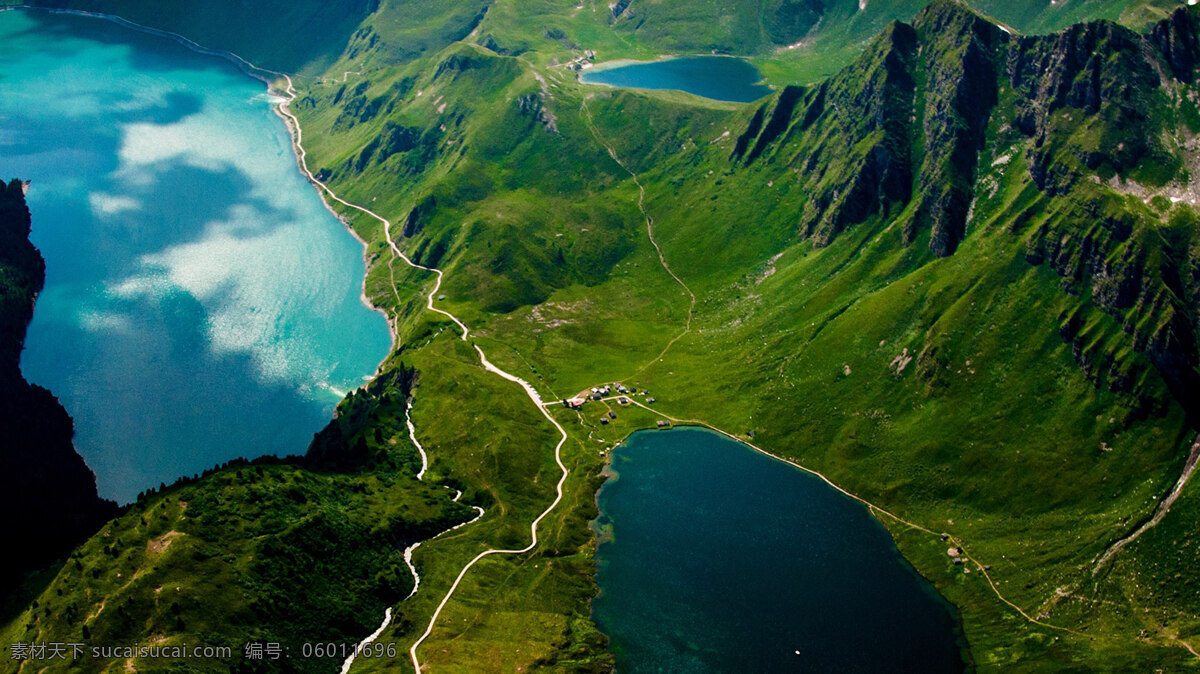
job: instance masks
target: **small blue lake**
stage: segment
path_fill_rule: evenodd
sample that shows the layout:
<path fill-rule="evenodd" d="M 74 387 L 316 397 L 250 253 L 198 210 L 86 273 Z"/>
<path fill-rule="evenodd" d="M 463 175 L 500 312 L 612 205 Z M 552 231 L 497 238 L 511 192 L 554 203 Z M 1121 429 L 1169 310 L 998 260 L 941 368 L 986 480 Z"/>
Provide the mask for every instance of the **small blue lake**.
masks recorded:
<path fill-rule="evenodd" d="M 760 83 L 763 79 L 761 73 L 750 63 L 739 58 L 712 56 L 696 56 L 589 69 L 580 73 L 581 82 L 617 87 L 682 91 L 710 99 L 738 102 L 751 102 L 770 94 L 773 89 Z"/>
<path fill-rule="evenodd" d="M 26 378 L 55 392 L 76 421 L 76 447 L 96 474 L 100 495 L 128 503 L 141 491 L 237 457 L 302 453 L 346 391 L 364 384 L 391 347 L 386 320 L 362 303 L 362 247 L 324 206 L 313 187 L 299 174 L 285 125 L 274 113 L 265 86 L 222 59 L 196 54 L 174 42 L 94 19 L 26 11 L 5 11 L 0 20 L 0 177 L 31 179 L 32 238 L 47 260 L 47 280 L 28 333 L 22 365 Z"/>
<path fill-rule="evenodd" d="M 954 610 L 901 558 L 887 530 L 860 505 L 812 476 L 715 433 L 696 429 L 638 432 L 614 451 L 612 469 L 616 474 L 599 493 L 601 541 L 597 553 L 600 594 L 593 602 L 593 618 L 610 639 L 619 672 L 787 671 L 960 673 L 965 668 Z"/>

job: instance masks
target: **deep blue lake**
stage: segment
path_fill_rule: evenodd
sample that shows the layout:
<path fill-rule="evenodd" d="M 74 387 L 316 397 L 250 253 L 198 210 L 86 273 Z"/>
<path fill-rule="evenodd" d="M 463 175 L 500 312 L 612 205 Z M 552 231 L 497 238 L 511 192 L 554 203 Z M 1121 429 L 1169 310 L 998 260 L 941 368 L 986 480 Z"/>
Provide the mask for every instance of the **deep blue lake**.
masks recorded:
<path fill-rule="evenodd" d="M 198 55 L 169 40 L 132 31 L 102 20 L 19 11 L 0 12 L 0 177 L 32 179 L 28 200 L 33 216 L 33 240 L 47 260 L 47 280 L 28 333 L 22 365 L 26 378 L 55 392 L 76 421 L 76 447 L 97 475 L 100 494 L 127 503 L 140 491 L 234 458 L 303 452 L 346 391 L 362 385 L 391 347 L 386 321 L 361 302 L 362 249 L 299 174 L 284 124 L 273 112 L 265 86 L 219 58 Z"/>
<path fill-rule="evenodd" d="M 597 554 L 601 594 L 593 601 L 593 617 L 610 639 L 621 672 L 959 672 L 965 669 L 954 611 L 899 554 L 888 532 L 865 508 L 813 476 L 717 434 L 697 429 L 638 432 L 614 451 L 612 468 L 617 475 L 599 491 L 601 541 Z"/>
<path fill-rule="evenodd" d="M 581 82 L 629 88 L 679 90 L 699 96 L 723 101 L 750 102 L 772 93 L 772 88 L 762 84 L 762 75 L 753 65 L 743 59 L 714 56 L 695 56 L 585 70 L 580 75 Z"/>

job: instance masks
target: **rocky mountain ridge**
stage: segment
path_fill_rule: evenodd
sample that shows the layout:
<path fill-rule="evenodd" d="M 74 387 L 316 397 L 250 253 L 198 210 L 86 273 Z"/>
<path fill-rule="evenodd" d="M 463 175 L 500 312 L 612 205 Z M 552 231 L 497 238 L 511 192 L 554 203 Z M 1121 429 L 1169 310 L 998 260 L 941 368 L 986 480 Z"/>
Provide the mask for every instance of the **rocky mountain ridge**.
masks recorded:
<path fill-rule="evenodd" d="M 1183 156 L 1196 152 L 1172 137 L 1166 111 L 1185 119 L 1193 100 L 1177 92 L 1194 80 L 1200 49 L 1197 14 L 1184 7 L 1143 35 L 1108 21 L 1080 24 L 1054 35 L 1013 37 L 955 1 L 932 2 L 911 25 L 895 22 L 852 67 L 814 88 L 788 87 L 752 113 L 730 159 L 747 170 L 795 174 L 806 195 L 796 207 L 797 234 L 823 247 L 847 227 L 895 216 L 904 245 L 926 245 L 934 258 L 951 256 L 967 234 L 982 185 L 978 177 L 988 145 L 1022 155 L 1025 169 L 1002 169 L 1003 180 L 1028 182 L 1036 189 L 1027 207 L 1005 214 L 1009 230 L 1025 239 L 1030 263 L 1047 264 L 1061 276 L 1065 291 L 1084 295 L 1121 325 L 1124 345 L 1146 356 L 1161 373 L 1178 399 L 1196 414 L 1200 391 L 1197 349 L 1196 260 L 1190 232 L 1162 220 L 1187 218 L 1181 209 L 1173 216 L 1104 192 L 1098 183 L 1110 179 L 1154 186 L 1189 180 Z M 1128 352 L 1099 354 L 1114 349 L 1108 340 L 1081 333 L 1083 313 L 1062 317 L 1062 336 L 1074 344 L 1080 365 L 1113 390 L 1133 390 L 1139 376 Z"/>

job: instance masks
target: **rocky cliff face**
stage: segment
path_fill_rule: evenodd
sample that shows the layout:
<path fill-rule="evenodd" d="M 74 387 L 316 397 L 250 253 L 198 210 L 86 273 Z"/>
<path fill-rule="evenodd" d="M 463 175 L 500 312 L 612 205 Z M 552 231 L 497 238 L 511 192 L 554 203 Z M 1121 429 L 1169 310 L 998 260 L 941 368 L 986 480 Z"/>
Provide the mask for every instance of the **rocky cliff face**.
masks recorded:
<path fill-rule="evenodd" d="M 993 109 L 998 100 L 997 66 L 1008 37 L 997 27 L 954 2 L 934 2 L 910 25 L 894 22 L 851 67 L 801 96 L 790 86 L 756 114 L 735 148 L 734 157 L 749 164 L 764 155 L 783 160 L 806 175 L 808 199 L 801 213 L 799 231 L 819 245 L 827 245 L 844 228 L 878 215 L 903 212 L 902 229 L 906 244 L 928 232 L 930 249 L 938 256 L 951 255 L 963 237 L 974 191 L 975 171 Z M 762 113 L 769 107 L 774 108 L 770 121 L 764 125 Z M 782 136 L 786 136 L 780 147 L 770 148 Z"/>
<path fill-rule="evenodd" d="M 1027 238 L 1031 262 L 1048 264 L 1064 278 L 1064 289 L 1082 294 L 1120 324 L 1123 345 L 1146 356 L 1192 416 L 1200 420 L 1200 353 L 1197 348 L 1196 253 L 1197 230 L 1194 209 L 1179 207 L 1155 217 L 1125 201 L 1123 196 L 1095 187 L 1100 180 L 1138 186 L 1148 197 L 1155 182 L 1185 184 L 1192 179 L 1183 169 L 1194 151 L 1172 142 L 1182 124 L 1169 122 L 1187 102 L 1187 85 L 1194 81 L 1197 49 L 1197 15 L 1183 8 L 1142 36 L 1105 21 L 1080 25 L 1053 36 L 1020 39 L 1008 55 L 1008 78 L 1019 98 L 1014 125 L 1029 137 L 1027 155 L 1030 178 L 1043 194 L 1058 198 L 1052 213 Z M 1135 388 L 1140 375 L 1118 351 L 1079 330 L 1078 319 L 1064 321 L 1063 336 L 1071 341 L 1078 361 L 1097 381 L 1104 380 L 1114 389 Z"/>
<path fill-rule="evenodd" d="M 1063 277 L 1063 289 L 1116 320 L 1123 335 L 1100 338 L 1081 315 L 1062 316 L 1062 336 L 1073 344 L 1078 361 L 1096 381 L 1116 390 L 1134 390 L 1142 378 L 1130 353 L 1141 353 L 1160 373 L 1177 398 L 1195 414 L 1200 414 L 1197 332 L 1195 213 L 1185 207 L 1141 208 L 1118 193 L 1133 190 L 1148 204 L 1156 186 L 1187 186 L 1197 153 L 1191 130 L 1179 132 L 1198 93 L 1189 89 L 1200 61 L 1200 15 L 1183 7 L 1143 35 L 1106 21 L 1081 24 L 1049 36 L 1013 37 L 954 0 L 937 0 L 920 13 L 911 26 L 895 22 L 851 67 L 814 89 L 786 88 L 749 118 L 730 159 L 746 168 L 798 179 L 797 232 L 819 246 L 829 245 L 845 228 L 873 221 L 898 226 L 903 246 L 926 245 L 934 258 L 951 256 L 969 233 L 974 205 L 985 189 L 978 183 L 982 153 L 987 144 L 1009 144 L 1025 157 L 1026 175 L 1002 175 L 1004 181 L 1032 183 L 1037 199 L 1000 219 L 1025 240 L 1029 262 L 1048 265 Z"/>
<path fill-rule="evenodd" d="M 1082 175 L 1102 169 L 1123 174 L 1153 155 L 1162 155 L 1161 145 L 1154 132 L 1157 127 L 1147 105 L 1163 77 L 1174 79 L 1154 56 L 1151 42 L 1127 29 L 1107 21 L 1078 25 L 1052 36 L 1023 37 L 1015 42 L 1007 55 L 1007 78 L 1018 96 L 1011 123 L 1034 141 L 1030 154 L 1030 173 L 1039 189 L 1052 195 L 1065 194 Z M 1085 118 L 1093 123 L 1081 129 L 1074 123 Z"/>
<path fill-rule="evenodd" d="M 919 15 L 915 23 L 921 45 L 920 66 L 925 78 L 921 129 L 923 158 L 918 169 L 915 206 L 903 228 L 904 239 L 911 244 L 923 230 L 930 233 L 929 247 L 938 258 L 952 254 L 964 236 L 970 207 L 973 200 L 978 156 L 983 147 L 989 120 L 998 100 L 996 84 L 996 55 L 1008 37 L 994 25 L 973 14 L 948 4 L 935 4 Z"/>
<path fill-rule="evenodd" d="M 1157 24 L 1152 30 L 1151 38 L 1178 80 L 1191 84 L 1195 78 L 1195 70 L 1200 61 L 1200 41 L 1197 37 L 1195 22 L 1195 15 L 1185 11 L 1176 11 L 1170 18 Z"/>
<path fill-rule="evenodd" d="M 733 159 L 749 166 L 756 162 L 774 164 L 797 171 L 810 197 L 798 215 L 798 229 L 802 236 L 811 236 L 817 245 L 826 245 L 845 228 L 873 216 L 889 214 L 895 205 L 908 202 L 911 195 L 912 169 L 910 120 L 914 93 L 913 71 L 917 47 L 916 32 L 909 26 L 895 22 L 870 47 L 859 63 L 810 90 L 789 86 L 772 101 L 755 112 L 746 131 L 737 139 Z"/>
<path fill-rule="evenodd" d="M 18 368 L 27 324 L 32 317 L 35 298 L 44 281 L 44 261 L 28 239 L 31 220 L 20 181 L 13 181 L 6 185 L 0 184 L 0 516 L 6 521 L 11 539 L 7 553 L 0 558 L 0 589 L 10 587 L 22 572 L 50 562 L 86 538 L 117 510 L 115 504 L 98 498 L 94 476 L 72 445 L 73 422 L 51 392 L 25 381 Z"/>

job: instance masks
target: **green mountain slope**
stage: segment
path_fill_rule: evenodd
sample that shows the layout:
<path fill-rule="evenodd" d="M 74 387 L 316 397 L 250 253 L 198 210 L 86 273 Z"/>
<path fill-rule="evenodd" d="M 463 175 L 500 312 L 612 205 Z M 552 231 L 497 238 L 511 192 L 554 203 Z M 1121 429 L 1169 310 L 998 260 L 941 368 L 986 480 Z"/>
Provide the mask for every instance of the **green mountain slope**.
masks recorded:
<path fill-rule="evenodd" d="M 435 3 L 412 0 L 355 0 L 335 3 L 301 2 L 232 3 L 225 0 L 206 0 L 200 3 L 145 3 L 134 0 L 0 0 L 0 6 L 25 5 L 111 14 L 161 30 L 180 33 L 208 47 L 232 51 L 268 69 L 315 74 L 341 58 L 368 67 L 406 62 L 434 53 L 453 42 L 468 38 L 506 53 L 597 50 L 603 59 L 648 58 L 667 53 L 721 53 L 756 57 L 772 82 L 813 81 L 844 66 L 893 20 L 910 21 L 929 0 L 709 0 L 705 2 L 674 2 L 666 0 L 624 0 L 607 4 L 593 0 L 536 0 L 520 3 L 497 3 L 492 0 L 457 0 Z M 1088 0 L 1081 2 L 1048 3 L 1041 0 L 970 0 L 968 5 L 1021 33 L 1050 32 L 1087 19 L 1108 19 L 1138 28 L 1165 17 L 1181 0 Z"/>
<path fill-rule="evenodd" d="M 454 490 L 414 477 L 422 464 L 404 425 L 404 409 L 414 373 L 401 365 L 340 405 L 337 419 L 318 435 L 307 458 L 240 460 L 159 490 L 151 490 L 76 550 L 38 598 L 2 632 L 6 643 L 72 642 L 98 647 L 149 643 L 162 647 L 228 647 L 230 654 L 201 666 L 201 671 L 277 671 L 280 661 L 247 659 L 245 644 L 279 644 L 290 656 L 287 671 L 321 672 L 336 668 L 348 652 L 341 649 L 374 629 L 387 606 L 408 596 L 415 584 L 402 552 L 406 546 L 442 533 L 475 515 L 467 505 L 453 500 Z M 121 654 L 42 664 L 82 671 L 110 671 L 114 666 L 149 671 L 165 666 L 153 657 L 139 658 Z M 461 500 L 487 502 L 472 489 Z M 340 646 L 312 650 L 316 643 Z"/>
<path fill-rule="evenodd" d="M 463 132 L 407 173 L 355 163 L 328 112 L 310 117 L 324 138 L 316 153 L 336 186 L 417 226 L 396 240 L 408 251 L 443 250 L 433 260 L 447 272 L 445 306 L 475 325 L 480 344 L 492 344 L 499 360 L 560 396 L 615 378 L 655 390 L 667 415 L 754 431 L 757 443 L 820 470 L 870 501 L 960 540 L 990 567 L 996 590 L 1050 628 L 1013 614 L 982 574 L 962 574 L 938 544 L 897 530 L 903 548 L 962 607 L 969 637 L 981 662 L 1090 662 L 1097 667 L 1188 658 L 1186 649 L 1158 649 L 1125 635 L 1147 630 L 1150 641 L 1170 645 L 1177 632 L 1142 623 L 1129 596 L 1103 604 L 1089 582 L 1088 562 L 1145 516 L 1176 478 L 1194 436 L 1188 408 L 1195 395 L 1194 213 L 1185 202 L 1189 148 L 1187 76 L 1170 62 L 1186 62 L 1195 20 L 1183 14 L 1148 37 L 1110 23 L 1091 24 L 1051 38 L 1015 38 L 953 5 L 941 2 L 910 26 L 894 25 L 850 68 L 817 87 L 783 90 L 758 112 L 682 106 L 669 96 L 598 93 L 578 89 L 556 69 L 530 65 L 512 80 L 537 93 L 536 72 L 547 82 L 536 114 L 501 133 Z M 517 253 L 503 266 L 492 255 L 506 229 L 492 215 L 518 186 L 551 204 L 562 190 L 521 154 L 470 162 L 495 137 L 569 158 L 580 141 L 607 142 L 639 176 L 665 257 L 699 298 L 692 330 L 659 355 L 683 327 L 688 301 L 656 264 L 637 213 L 627 216 L 622 236 L 635 247 L 595 286 L 558 281 L 510 306 L 490 300 L 497 274 L 544 274 L 538 253 Z M 428 75 L 405 94 L 373 81 L 363 93 L 434 125 L 467 99 L 474 118 L 503 119 L 531 107 L 509 88 L 502 103 L 442 88 Z M 502 591 L 465 614 L 487 626 L 447 632 L 435 644 L 489 643 L 508 601 Z M 487 187 L 466 201 L 422 196 L 468 178 Z M 591 190 L 622 176 L 606 162 L 561 163 L 592 171 Z M 636 187 L 627 179 L 612 185 L 604 202 L 637 205 Z M 508 72 L 513 57 L 472 51 L 482 69 Z M 612 441 L 620 436 L 584 421 L 580 433 Z M 590 224 L 560 216 L 564 236 Z M 444 665 L 470 663 L 466 645 Z M 642 317 L 638 309 L 648 300 L 667 305 Z M 1057 628 L 1102 634 L 1094 643 Z M 447 72 L 451 56 L 425 73 Z M 536 121 L 553 113 L 556 132 Z M 360 131 L 366 148 L 379 131 Z M 522 234 L 536 241 L 537 219 Z M 511 170 L 522 180 L 497 180 Z"/>
<path fill-rule="evenodd" d="M 862 40 L 871 38 L 891 20 L 909 20 L 928 3 L 922 0 L 735 0 L 725 2 L 679 3 L 629 0 L 612 5 L 612 22 L 617 31 L 672 49 L 752 54 L 808 40 L 825 40 L 826 36 Z M 1179 3 L 1142 3 L 1111 0 L 1076 3 L 976 0 L 968 3 L 972 8 L 1022 32 L 1047 32 L 1060 29 L 1084 19 L 1136 20 L 1154 14 L 1138 11 L 1147 6 L 1168 7 Z"/>
<path fill-rule="evenodd" d="M 466 576 L 421 648 L 423 661 L 436 671 L 605 670 L 612 665 L 587 614 L 594 588 L 590 520 L 606 447 L 662 417 L 719 427 L 822 474 L 903 521 L 877 511 L 908 559 L 958 607 L 977 668 L 1056 671 L 1194 668 L 1200 622 L 1188 594 L 1197 582 L 1193 482 L 1159 523 L 1097 567 L 1106 550 L 1150 519 L 1184 468 L 1196 435 L 1198 237 L 1195 187 L 1200 15 L 1185 9 L 1143 32 L 1100 20 L 1044 37 L 1013 36 L 955 2 L 933 2 L 909 23 L 889 23 L 864 46 L 846 42 L 851 65 L 819 83 L 788 87 L 754 106 L 718 104 L 675 93 L 634 93 L 581 85 L 561 62 L 594 44 L 628 56 L 655 53 L 649 22 L 701 11 L 679 3 L 627 4 L 647 23 L 636 29 L 604 7 L 546 2 L 493 5 L 457 43 L 396 56 L 377 14 L 368 22 L 380 36 L 318 77 L 301 79 L 296 102 L 312 169 L 342 196 L 390 218 L 394 244 L 421 263 L 445 270 L 435 303 L 463 319 L 490 359 L 556 400 L 602 382 L 621 381 L 655 391 L 656 411 L 632 408 L 602 427 L 603 405 L 554 412 L 568 429 L 566 497 L 541 525 L 542 543 L 532 555 L 487 557 Z M 389 480 L 388 500 L 422 499 L 429 484 L 453 485 L 489 513 L 476 524 L 420 546 L 421 591 L 395 606 L 397 620 L 381 638 L 402 652 L 395 660 L 359 662 L 362 671 L 407 669 L 406 653 L 464 564 L 485 548 L 524 546 L 530 522 L 554 497 L 553 432 L 517 388 L 486 374 L 452 323 L 424 308 L 432 277 L 393 256 L 379 221 L 340 209 L 369 245 L 368 295 L 393 318 L 401 357 L 420 376 L 383 403 L 349 402 L 334 429 L 313 447 L 323 471 L 301 472 L 309 503 L 284 512 L 300 523 L 322 508 L 353 513 L 329 526 L 350 541 L 361 541 L 373 573 L 395 561 L 364 524 L 383 500 L 358 494 L 363 485 Z M 89 569 L 183 575 L 193 564 L 186 556 L 150 559 L 140 552 L 168 530 L 181 531 L 228 556 L 220 573 L 250 573 L 259 518 L 226 540 L 175 512 L 170 492 L 145 498 L 136 508 L 165 508 L 167 529 L 142 529 L 132 513 L 123 519 L 122 569 L 105 565 L 103 540 L 90 541 L 11 634 L 72 635 L 81 607 L 125 592 L 117 581 L 88 586 Z M 340 605 L 340 635 L 363 637 L 395 594 L 360 581 L 276 625 L 266 616 L 257 624 L 292 639 L 312 613 Z M 227 488 L 240 513 L 278 480 L 235 466 L 185 486 L 189 505 Z M 221 615 L 220 600 L 192 591 L 182 629 L 165 613 L 119 627 L 122 638 L 182 637 L 191 621 Z M 411 393 L 416 434 L 432 459 L 426 486 L 414 480 L 399 401 Z M 270 598 L 281 587 L 251 574 L 236 590 Z M 335 554 L 321 572 L 331 580 L 356 576 Z M 943 533 L 970 558 L 960 566 L 947 557 Z M 255 630 L 249 618 L 228 628 L 229 639 Z M 1022 21 L 1057 21 L 1042 4 Z M 682 28 L 662 33 L 710 39 Z"/>
<path fill-rule="evenodd" d="M 660 0 L 625 0 L 613 3 L 566 0 L 540 0 L 536 3 L 494 4 L 478 31 L 507 48 L 546 51 L 550 41 L 574 50 L 594 49 L 602 61 L 620 58 L 652 58 L 658 54 L 717 53 L 752 56 L 773 83 L 810 82 L 832 73 L 853 59 L 890 21 L 910 21 L 929 0 L 728 0 L 701 2 L 672 2 Z M 1117 19 L 1137 28 L 1159 19 L 1181 3 L 1176 0 L 1092 0 L 1085 2 L 1048 3 L 1041 0 L 969 0 L 968 5 L 1021 33 L 1049 32 L 1086 19 Z"/>

